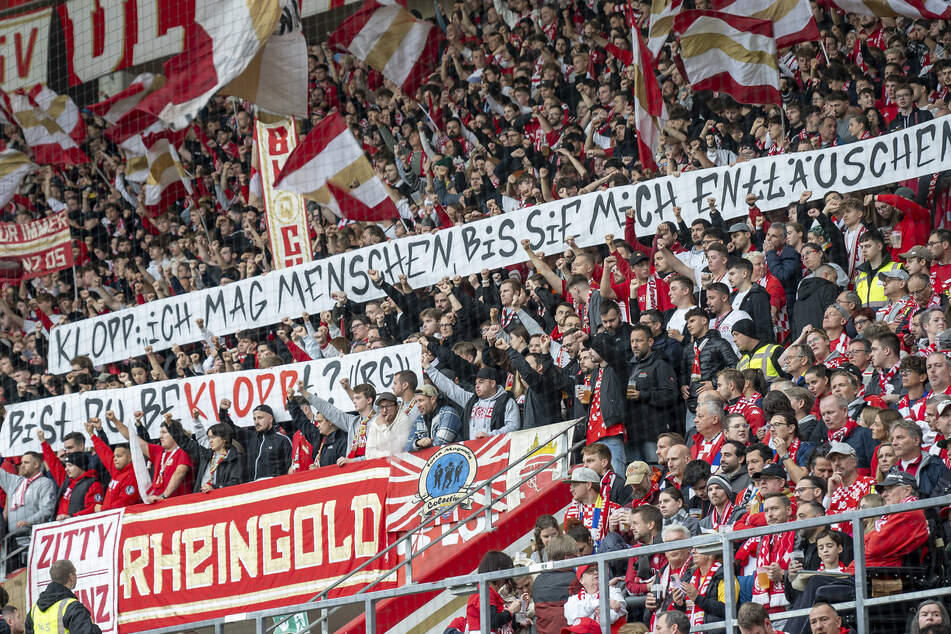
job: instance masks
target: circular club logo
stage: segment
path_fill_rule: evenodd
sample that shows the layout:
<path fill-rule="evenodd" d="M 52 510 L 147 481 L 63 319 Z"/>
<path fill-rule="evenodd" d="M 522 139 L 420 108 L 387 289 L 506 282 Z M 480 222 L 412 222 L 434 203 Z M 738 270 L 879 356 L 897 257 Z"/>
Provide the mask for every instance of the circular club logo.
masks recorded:
<path fill-rule="evenodd" d="M 431 456 L 420 472 L 419 483 L 419 496 L 423 504 L 422 513 L 427 514 L 440 508 L 448 506 L 464 498 L 471 490 L 478 468 L 477 458 L 471 449 L 463 445 L 445 445 Z"/>

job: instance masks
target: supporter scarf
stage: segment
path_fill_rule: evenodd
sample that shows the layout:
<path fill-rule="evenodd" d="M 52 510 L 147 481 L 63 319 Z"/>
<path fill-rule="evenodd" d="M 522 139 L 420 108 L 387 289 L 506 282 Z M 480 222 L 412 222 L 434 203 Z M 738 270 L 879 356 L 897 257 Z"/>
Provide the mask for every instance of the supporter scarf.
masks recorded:
<path fill-rule="evenodd" d="M 789 445 L 787 449 L 787 453 L 790 459 L 796 462 L 798 451 L 800 447 L 801 443 L 800 438 L 794 437 L 792 441 Z"/>
<path fill-rule="evenodd" d="M 828 431 L 827 437 L 829 442 L 844 442 L 845 438 L 856 428 L 857 424 L 853 419 L 848 418 L 845 424 L 839 429 L 832 431 Z"/>
<path fill-rule="evenodd" d="M 655 496 L 660 490 L 659 483 L 652 480 L 649 490 L 643 497 L 632 500 L 631 505 L 632 508 L 636 508 L 640 506 L 647 505 L 651 503 Z"/>
<path fill-rule="evenodd" d="M 766 567 L 772 564 L 779 564 L 784 568 L 788 566 L 790 553 L 792 549 L 795 537 L 795 532 L 790 531 L 779 534 L 765 535 L 761 537 L 757 551 L 756 568 Z M 768 588 L 761 587 L 757 575 L 754 580 L 752 601 L 766 606 L 768 610 L 772 608 L 777 609 L 789 604 L 785 594 L 782 581 L 770 581 Z"/>
<path fill-rule="evenodd" d="M 731 307 L 728 312 L 721 316 L 716 318 L 714 325 L 714 329 L 721 332 L 720 326 L 724 319 L 728 316 L 734 311 Z"/>
<path fill-rule="evenodd" d="M 508 327 L 512 320 L 514 316 L 515 312 L 511 307 L 503 307 L 501 313 L 500 318 L 500 322 L 503 329 Z"/>
<path fill-rule="evenodd" d="M 885 525 L 888 522 L 889 518 L 894 518 L 899 516 L 897 515 L 884 515 L 876 519 L 874 527 L 876 531 L 880 531 Z M 918 496 L 912 495 L 902 500 L 901 500 L 899 504 L 904 504 L 918 500 Z"/>
<path fill-rule="evenodd" d="M 358 458 L 364 456 L 366 448 L 368 431 L 368 424 L 374 415 L 371 411 L 371 414 L 361 419 L 358 425 L 356 433 L 347 456 L 349 458 Z"/>
<path fill-rule="evenodd" d="M 163 451 L 160 468 L 157 471 L 156 477 L 151 491 L 157 492 L 164 491 L 165 476 L 166 468 L 173 464 L 175 456 L 180 449 L 180 447 L 176 447 L 173 451 Z"/>
<path fill-rule="evenodd" d="M 211 476 L 212 480 L 214 480 L 214 475 L 218 467 L 225 457 L 225 455 L 219 452 L 215 452 L 210 463 L 209 468 L 209 472 Z"/>
<path fill-rule="evenodd" d="M 699 381 L 701 376 L 700 359 L 700 353 L 710 338 L 706 338 L 701 342 L 693 342 L 693 348 L 694 352 L 692 369 L 691 370 L 691 379 Z"/>
<path fill-rule="evenodd" d="M 701 572 L 698 567 L 691 576 L 690 583 L 696 587 L 699 592 L 699 596 L 704 596 L 708 590 L 713 579 L 722 566 L 722 562 L 714 562 L 707 574 L 701 577 Z M 692 601 L 687 599 L 687 611 L 691 626 L 698 626 L 703 624 L 705 613 Z"/>
<path fill-rule="evenodd" d="M 643 307 L 642 310 L 655 309 L 659 308 L 658 303 L 659 303 L 657 291 L 657 276 L 652 274 L 648 278 Z"/>
<path fill-rule="evenodd" d="M 729 521 L 734 510 L 734 504 L 728 501 L 722 514 L 714 507 L 711 516 L 711 523 L 713 530 L 718 532 L 721 526 L 729 526 Z"/>
<path fill-rule="evenodd" d="M 856 269 L 860 262 L 862 257 L 858 244 L 861 236 L 868 230 L 862 223 L 857 228 L 853 230 L 846 229 L 843 233 L 846 241 L 847 250 L 849 258 L 847 272 L 850 279 L 852 279 Z"/>
<path fill-rule="evenodd" d="M 894 366 L 884 373 L 879 370 L 879 379 L 878 379 L 880 391 L 880 395 L 884 395 L 891 394 L 895 388 L 890 383 L 898 371 L 899 364 L 895 364 Z"/>
<path fill-rule="evenodd" d="M 16 510 L 24 505 L 26 493 L 29 485 L 44 475 L 41 471 L 29 478 L 22 481 L 15 491 L 10 501 L 10 506 L 9 510 Z"/>

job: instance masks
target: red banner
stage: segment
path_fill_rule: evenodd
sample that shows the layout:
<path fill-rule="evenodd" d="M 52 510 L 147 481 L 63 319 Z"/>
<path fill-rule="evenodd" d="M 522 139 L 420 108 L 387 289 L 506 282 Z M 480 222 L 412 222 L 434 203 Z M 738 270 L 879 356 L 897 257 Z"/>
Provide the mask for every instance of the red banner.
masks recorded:
<path fill-rule="evenodd" d="M 119 622 L 121 634 L 305 602 L 387 546 L 384 521 L 385 499 L 390 467 L 383 459 L 358 463 L 343 469 L 334 467 L 222 489 L 209 494 L 187 496 L 152 507 L 140 506 L 128 508 L 124 517 L 118 563 L 120 571 Z M 345 581 L 331 596 L 348 595 L 394 565 L 396 558 L 382 559 Z M 379 585 L 377 589 L 392 587 L 396 583 Z"/>
<path fill-rule="evenodd" d="M 74 261 L 69 226 L 67 220 L 67 212 L 62 211 L 33 222 L 21 224 L 13 223 L 0 223 L 0 253 L 3 253 L 2 259 L 19 264 L 15 272 L 4 276 L 8 281 L 12 276 L 21 279 L 28 279 L 49 274 L 73 266 Z"/>
<path fill-rule="evenodd" d="M 403 532 L 415 528 L 426 517 L 450 506 L 461 500 L 470 492 L 475 492 L 466 506 L 471 512 L 485 507 L 487 501 L 483 483 L 509 465 L 510 435 L 497 435 L 481 439 L 434 448 L 410 454 L 400 454 L 393 459 L 386 509 L 386 527 L 388 532 Z M 492 483 L 494 495 L 498 495 L 505 491 L 505 478 L 498 478 Z M 452 517 L 436 521 L 457 521 L 459 517 L 457 508 Z M 497 511 L 504 511 L 504 504 L 500 502 L 493 508 Z"/>

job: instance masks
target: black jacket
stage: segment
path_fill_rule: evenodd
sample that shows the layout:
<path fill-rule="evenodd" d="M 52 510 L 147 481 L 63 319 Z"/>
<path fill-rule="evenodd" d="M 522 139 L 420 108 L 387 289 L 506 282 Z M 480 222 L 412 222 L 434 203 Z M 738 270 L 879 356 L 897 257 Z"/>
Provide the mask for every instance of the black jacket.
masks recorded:
<path fill-rule="evenodd" d="M 245 464 L 245 457 L 233 446 L 218 465 L 215 471 L 211 476 L 212 487 L 216 489 L 243 483 L 246 469 Z M 214 457 L 214 452 L 209 448 L 201 446 L 197 442 L 193 441 L 196 445 L 195 450 L 200 458 L 195 473 L 195 479 L 194 492 L 200 492 L 202 485 L 201 481 L 206 469 Z"/>
<path fill-rule="evenodd" d="M 626 401 L 625 396 L 625 388 L 621 383 L 617 374 L 610 365 L 603 368 L 600 389 L 600 399 L 601 413 L 605 429 L 615 424 L 625 422 Z M 592 394 L 592 404 L 598 369 L 590 374 L 590 383 Z M 590 403 L 587 407 L 590 416 Z"/>
<path fill-rule="evenodd" d="M 700 382 L 710 381 L 714 383 L 716 374 L 722 369 L 735 367 L 739 360 L 732 347 L 715 329 L 709 329 L 706 334 L 695 342 L 684 347 L 681 365 L 681 376 L 686 378 L 690 383 L 690 393 L 687 405 L 691 411 L 695 411 L 697 398 L 697 382 L 690 380 L 694 357 L 694 344 L 699 345 Z"/>
<path fill-rule="evenodd" d="M 257 432 L 253 427 L 239 427 L 234 424 L 226 410 L 220 410 L 220 420 L 232 426 L 236 436 L 245 449 L 246 460 L 245 481 L 251 481 L 269 477 L 274 477 L 287 474 L 290 467 L 292 456 L 292 444 L 290 438 L 274 423 L 271 428 L 262 433 Z"/>
<path fill-rule="evenodd" d="M 542 366 L 542 373 L 536 372 L 525 359 L 523 355 L 510 348 L 506 351 L 508 359 L 513 369 L 518 372 L 529 388 L 525 396 L 522 418 L 522 428 L 526 429 L 550 424 L 561 420 L 561 391 L 558 378 L 558 371 L 550 357 L 546 354 Z"/>
<path fill-rule="evenodd" d="M 630 415 L 628 419 L 628 442 L 644 440 L 655 440 L 659 434 L 669 430 L 671 422 L 675 420 L 679 390 L 675 373 L 668 363 L 652 350 L 644 359 L 634 359 L 630 369 L 628 385 L 635 385 L 639 392 L 639 399 L 626 401 Z"/>
<path fill-rule="evenodd" d="M 744 311 L 751 317 L 756 328 L 757 338 L 762 343 L 775 343 L 775 335 L 773 327 L 769 293 L 759 284 L 753 284 L 748 292 L 740 303 L 739 310 Z M 731 295 L 731 303 L 738 293 L 738 291 L 734 291 Z"/>
<path fill-rule="evenodd" d="M 282 425 L 289 437 L 293 438 L 295 432 L 300 432 L 313 448 L 312 459 L 321 467 L 335 465 L 340 457 L 346 457 L 349 448 L 348 443 L 347 432 L 333 426 L 333 431 L 326 436 L 321 434 L 318 427 L 314 422 L 307 418 L 297 401 L 290 398 L 285 406 L 292 417 L 291 421 Z"/>
<path fill-rule="evenodd" d="M 66 608 L 63 618 L 63 626 L 72 634 L 101 634 L 101 629 L 94 623 L 88 610 L 69 589 L 53 580 L 41 593 L 36 603 L 36 608 L 43 612 L 45 612 L 58 601 L 66 599 L 78 599 Z M 32 608 L 25 621 L 25 634 L 34 634 L 33 612 Z"/>
<path fill-rule="evenodd" d="M 630 344 L 630 336 L 633 326 L 626 322 L 622 322 L 615 334 L 606 331 L 590 337 L 589 346 L 598 353 L 613 368 L 621 382 L 626 383 L 631 361 L 634 359 Z"/>
<path fill-rule="evenodd" d="M 791 319 L 792 333 L 800 333 L 807 323 L 817 328 L 821 328 L 824 312 L 829 306 L 835 303 L 839 293 L 838 287 L 833 283 L 820 277 L 813 275 L 802 280 L 799 285 L 796 300 L 793 305 Z"/>

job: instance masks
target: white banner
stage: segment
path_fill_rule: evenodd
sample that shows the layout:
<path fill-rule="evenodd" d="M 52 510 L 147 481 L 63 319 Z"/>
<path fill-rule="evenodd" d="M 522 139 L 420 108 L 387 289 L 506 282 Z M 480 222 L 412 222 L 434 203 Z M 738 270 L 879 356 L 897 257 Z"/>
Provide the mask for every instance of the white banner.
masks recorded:
<path fill-rule="evenodd" d="M 239 282 L 156 301 L 52 329 L 48 369 L 57 375 L 70 371 L 69 359 L 85 354 L 97 365 L 142 355 L 147 345 L 158 351 L 202 338 L 194 319 L 202 318 L 210 331 L 219 336 L 278 322 L 285 317 L 298 318 L 304 311 L 314 315 L 335 305 L 330 293 L 343 290 L 352 301 L 361 302 L 383 296 L 370 282 L 366 270 L 379 269 L 389 282 L 405 275 L 411 288 L 430 286 L 445 276 L 464 275 L 526 261 L 520 241 L 527 238 L 535 251 L 549 254 L 564 250 L 566 237 L 576 236 L 579 246 L 602 244 L 605 234 L 623 235 L 626 207 L 635 209 L 638 236 L 651 235 L 661 221 L 673 221 L 672 207 L 681 207 L 685 222 L 709 215 L 707 199 L 714 198 L 725 220 L 747 215 L 746 195 L 757 194 L 761 210 L 777 209 L 796 202 L 803 191 L 812 191 L 814 200 L 829 191 L 850 192 L 951 169 L 951 118 L 947 117 L 873 139 L 828 149 L 756 159 L 729 167 L 692 171 L 677 177 L 666 177 L 556 201 L 424 235 L 411 236 L 341 254 Z"/>
<path fill-rule="evenodd" d="M 270 124 L 255 119 L 255 134 L 259 169 L 267 218 L 267 227 L 273 262 L 276 269 L 283 269 L 313 260 L 312 246 L 310 242 L 305 199 L 299 194 L 274 189 L 273 184 L 286 160 L 298 143 L 298 136 L 293 118 L 286 118 Z"/>
<path fill-rule="evenodd" d="M 134 411 L 142 411 L 151 437 L 157 437 L 164 413 L 170 413 L 190 429 L 193 409 L 197 408 L 206 419 L 216 419 L 219 405 L 224 398 L 232 401 L 230 414 L 236 425 L 251 426 L 253 407 L 263 403 L 271 407 L 278 421 L 290 420 L 284 406 L 289 394 L 299 380 L 303 380 L 311 392 L 338 404 L 346 411 L 352 410 L 351 401 L 338 381 L 347 378 L 352 386 L 369 382 L 379 391 L 390 388 L 394 374 L 403 370 L 413 370 L 421 382 L 421 350 L 419 344 L 403 344 L 329 359 L 284 365 L 268 369 L 216 374 L 157 382 L 114 390 L 97 390 L 7 405 L 6 418 L 0 428 L 0 455 L 21 455 L 24 451 L 41 449 L 32 430 L 42 429 L 50 444 L 58 449 L 65 434 L 76 431 L 84 434 L 84 423 L 91 417 L 99 418 L 111 442 L 123 442 L 118 432 L 105 418 L 105 412 L 112 409 L 126 425 L 132 426 Z"/>
<path fill-rule="evenodd" d="M 20 610 L 24 616 L 50 582 L 49 569 L 53 562 L 62 559 L 68 559 L 75 565 L 78 580 L 73 592 L 79 600 L 89 611 L 93 622 L 99 626 L 104 634 L 117 634 L 117 558 L 123 509 L 115 509 L 91 515 L 38 525 L 33 528 L 29 552 L 29 558 L 26 606 Z"/>

